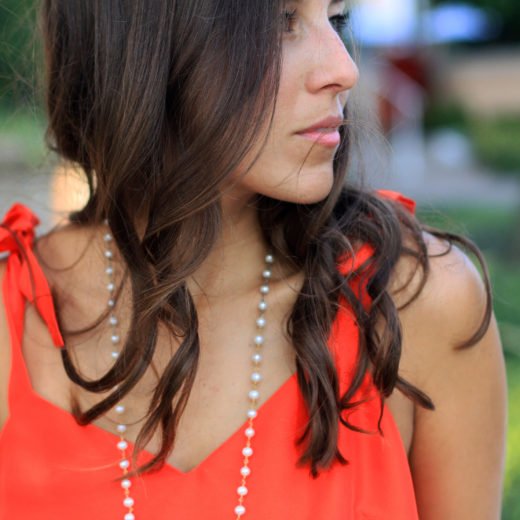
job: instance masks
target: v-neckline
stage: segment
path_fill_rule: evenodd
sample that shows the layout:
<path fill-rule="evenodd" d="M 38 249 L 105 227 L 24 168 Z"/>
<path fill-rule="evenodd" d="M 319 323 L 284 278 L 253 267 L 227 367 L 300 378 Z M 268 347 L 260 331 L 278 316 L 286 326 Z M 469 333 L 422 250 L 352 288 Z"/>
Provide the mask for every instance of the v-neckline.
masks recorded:
<path fill-rule="evenodd" d="M 110 441 L 114 448 L 114 453 L 117 453 L 116 445 L 121 439 L 119 435 L 96 424 L 92 423 L 83 426 L 76 423 L 75 419 L 72 413 L 67 410 L 48 400 L 35 391 L 27 374 L 30 395 L 38 402 L 57 412 L 65 415 L 70 419 L 80 428 L 92 431 Z M 176 475 L 187 478 L 199 472 L 215 458 L 221 452 L 225 450 L 228 445 L 232 444 L 234 439 L 245 429 L 248 423 L 248 419 L 244 419 L 246 420 L 236 429 L 220 444 L 195 466 L 187 471 L 183 471 L 170 463 L 165 461 L 163 468 Z M 255 420 L 263 420 L 263 417 L 268 415 L 268 409 L 273 406 L 288 390 L 288 388 L 297 382 L 297 373 L 293 372 L 267 399 L 257 410 L 259 415 Z M 150 450 L 143 449 L 142 454 L 151 459 L 155 456 Z M 128 444 L 130 453 L 133 452 L 135 445 L 132 441 L 125 439 Z"/>

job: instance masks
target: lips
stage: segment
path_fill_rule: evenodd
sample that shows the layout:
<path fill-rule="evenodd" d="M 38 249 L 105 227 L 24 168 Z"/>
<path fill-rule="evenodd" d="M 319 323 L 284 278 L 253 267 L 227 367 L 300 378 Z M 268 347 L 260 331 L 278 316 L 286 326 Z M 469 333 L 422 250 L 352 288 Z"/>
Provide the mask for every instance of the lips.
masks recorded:
<path fill-rule="evenodd" d="M 297 135 L 314 142 L 332 148 L 339 145 L 341 138 L 338 128 L 343 122 L 343 117 L 330 116 L 301 131 L 296 132 Z"/>

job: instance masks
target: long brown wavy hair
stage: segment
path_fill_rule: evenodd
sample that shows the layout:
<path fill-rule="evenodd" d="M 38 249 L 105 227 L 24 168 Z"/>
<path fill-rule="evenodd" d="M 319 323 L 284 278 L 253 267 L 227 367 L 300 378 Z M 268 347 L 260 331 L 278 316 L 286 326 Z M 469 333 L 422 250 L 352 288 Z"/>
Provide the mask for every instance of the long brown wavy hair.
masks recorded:
<path fill-rule="evenodd" d="M 90 195 L 84 208 L 70 215 L 73 222 L 87 226 L 107 219 L 125 265 L 132 296 L 132 320 L 122 351 L 113 367 L 97 381 L 82 378 L 67 348 L 62 349 L 63 363 L 70 380 L 90 392 L 109 394 L 93 407 L 84 411 L 74 402 L 73 410 L 79 423 L 88 424 L 109 410 L 137 384 L 153 360 L 160 324 L 182 339 L 180 347 L 161 373 L 136 443 L 137 451 L 143 449 L 158 430 L 163 442 L 156 456 L 138 470 L 144 472 L 161 467 L 173 447 L 178 423 L 194 382 L 200 350 L 196 309 L 185 281 L 206 258 L 218 236 L 221 224 L 221 189 L 272 120 L 280 78 L 283 0 L 43 0 L 40 17 L 45 56 L 45 93 L 48 118 L 47 145 L 61 157 L 78 165 L 88 180 Z M 368 191 L 351 186 L 347 179 L 355 126 L 345 110 L 340 145 L 334 160 L 334 183 L 329 195 L 319 203 L 303 205 L 257 196 L 258 217 L 265 239 L 276 255 L 289 259 L 294 270 L 306 275 L 286 328 L 295 350 L 298 383 L 309 412 L 310 422 L 298 441 L 305 445 L 299 463 L 308 464 L 313 477 L 336 460 L 348 463 L 336 446 L 340 425 L 358 431 L 345 414 L 359 404 L 351 401 L 369 367 L 381 396 L 381 420 L 384 399 L 396 387 L 423 408 L 435 408 L 429 397 L 398 375 L 402 339 L 397 307 L 389 292 L 391 274 L 402 255 L 413 258 L 422 280 L 408 304 L 419 294 L 428 276 L 429 258 L 422 232 L 426 230 L 451 245 L 456 243 L 474 253 L 484 269 L 488 303 L 481 325 L 460 348 L 472 345 L 485 334 L 491 315 L 491 293 L 485 264 L 477 248 L 463 237 L 428 228 L 395 204 Z M 327 343 L 341 295 L 352 309 L 361 334 L 356 372 L 345 394 L 340 396 L 338 377 Z M 338 271 L 338 258 L 353 253 L 359 243 L 371 245 L 374 254 L 354 272 L 344 275 Z M 370 308 L 363 307 L 360 294 L 352 289 L 352 277 L 361 277 L 372 302 Z M 147 223 L 144 231 L 136 229 L 137 215 Z M 376 331 L 376 323 L 384 323 L 383 333 Z M 412 238 L 413 247 L 405 246 L 405 237 Z"/>

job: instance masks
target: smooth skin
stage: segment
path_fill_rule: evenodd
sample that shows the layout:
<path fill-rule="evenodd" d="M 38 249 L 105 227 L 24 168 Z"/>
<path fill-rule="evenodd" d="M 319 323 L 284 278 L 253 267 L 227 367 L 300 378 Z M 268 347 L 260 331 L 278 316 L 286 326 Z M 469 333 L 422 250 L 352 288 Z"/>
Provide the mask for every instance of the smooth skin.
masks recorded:
<path fill-rule="evenodd" d="M 224 225 L 222 235 L 206 261 L 188 281 L 200 318 L 201 356 L 196 380 L 178 432 L 176 446 L 167 462 L 185 472 L 198 465 L 243 423 L 243 398 L 250 386 L 247 376 L 248 350 L 258 297 L 258 274 L 262 271 L 265 248 L 254 210 L 248 203 L 257 192 L 282 200 L 311 203 L 324 199 L 332 187 L 334 150 L 316 145 L 302 167 L 311 145 L 295 133 L 343 109 L 358 78 L 358 70 L 329 20 L 345 9 L 345 3 L 325 0 L 288 1 L 287 10 L 297 10 L 284 44 L 284 61 L 278 102 L 271 134 L 259 160 L 245 178 L 238 171 L 233 186 L 223 195 Z M 454 351 L 455 345 L 470 336 L 481 320 L 485 296 L 481 279 L 472 262 L 456 247 L 447 255 L 431 259 L 431 274 L 420 297 L 400 314 L 404 336 L 400 375 L 427 393 L 436 405 L 436 411 L 423 410 L 396 390 L 386 402 L 400 430 L 404 448 L 408 452 L 421 520 L 490 520 L 499 519 L 504 462 L 506 419 L 506 385 L 504 363 L 499 336 L 494 319 L 483 340 L 462 351 Z M 60 319 L 65 327 L 77 328 L 94 319 L 104 310 L 105 292 L 103 276 L 95 277 L 91 273 L 103 273 L 102 230 L 67 226 L 37 241 L 37 256 L 54 267 L 70 266 L 83 255 L 73 268 L 65 271 L 44 270 L 52 287 L 67 300 Z M 290 273 L 280 261 L 275 264 L 270 295 L 271 305 L 265 339 L 271 353 L 265 359 L 260 406 L 295 371 L 292 348 L 283 333 L 286 319 L 302 281 L 301 273 Z M 77 395 L 83 405 L 93 404 L 95 398 L 74 387 L 64 373 L 60 357 L 35 309 L 27 307 L 23 350 L 34 390 L 56 405 L 68 410 L 70 393 Z M 83 372 L 97 378 L 109 364 L 109 353 L 102 348 L 110 331 L 103 327 L 78 341 L 74 349 Z M 8 416 L 7 390 L 10 362 L 9 335 L 3 308 L 0 314 L 0 427 Z M 146 408 L 147 391 L 156 380 L 150 370 L 126 407 L 138 417 Z M 174 340 L 165 334 L 159 338 L 156 365 L 160 371 L 177 347 Z M 411 262 L 403 258 L 396 267 L 391 287 L 395 289 L 411 275 Z M 425 235 L 432 255 L 444 250 L 445 245 L 429 235 Z M 407 291 L 393 294 L 398 306 L 412 292 L 418 281 L 416 275 Z M 95 425 L 111 430 L 111 423 L 102 417 Z M 129 313 L 121 308 L 120 315 L 123 326 Z M 135 440 L 136 430 L 129 432 L 129 439 Z"/>

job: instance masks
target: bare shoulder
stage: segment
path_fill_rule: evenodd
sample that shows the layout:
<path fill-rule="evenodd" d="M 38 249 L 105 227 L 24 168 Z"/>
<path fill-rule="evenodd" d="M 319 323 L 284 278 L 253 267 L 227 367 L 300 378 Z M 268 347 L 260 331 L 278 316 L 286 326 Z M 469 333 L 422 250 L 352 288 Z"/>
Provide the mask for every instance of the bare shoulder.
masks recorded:
<path fill-rule="evenodd" d="M 411 325 L 408 318 L 412 318 L 422 333 L 433 332 L 437 338 L 443 337 L 451 346 L 466 340 L 473 334 L 483 320 L 487 302 L 485 286 L 482 276 L 473 262 L 461 249 L 428 233 L 423 233 L 429 259 L 429 272 L 423 288 L 414 302 L 401 310 L 400 315 L 405 325 Z M 398 307 L 403 306 L 419 288 L 423 273 L 416 269 L 416 261 L 409 257 L 403 257 L 397 265 L 391 284 L 391 291 Z M 438 348 L 424 353 L 433 356 L 443 353 Z"/>
<path fill-rule="evenodd" d="M 100 314 L 103 310 L 99 305 L 99 294 L 104 291 L 105 285 L 102 277 L 94 277 L 90 274 L 103 272 L 103 236 L 98 228 L 68 224 L 38 238 L 35 244 L 34 251 L 54 294 L 60 302 L 61 320 L 64 325 L 71 323 L 85 325 L 92 318 L 94 310 Z"/>
<path fill-rule="evenodd" d="M 432 412 L 416 405 L 412 443 L 409 456 L 417 497 L 420 519 L 425 520 L 443 518 L 486 520 L 500 518 L 500 510 L 506 423 L 506 384 L 503 354 L 494 315 L 484 335 L 474 345 L 461 349 L 455 348 L 473 335 L 483 321 L 486 305 L 486 291 L 481 275 L 469 257 L 461 250 L 429 234 L 424 234 L 431 269 L 419 297 L 400 311 L 403 334 L 403 351 L 400 366 L 400 375 L 430 396 L 436 408 Z M 420 284 L 421 273 L 414 270 L 414 261 L 404 257 L 396 268 L 391 286 L 397 306 L 406 302 Z M 399 291 L 400 287 L 409 280 L 408 288 Z"/>
<path fill-rule="evenodd" d="M 65 226 L 37 238 L 34 247 L 34 253 L 54 294 L 59 293 L 62 306 L 60 317 L 60 324 L 79 323 L 79 327 L 87 322 L 85 316 L 91 317 L 85 310 L 92 312 L 100 310 L 91 302 L 99 299 L 91 297 L 97 295 L 98 288 L 89 274 L 93 246 L 92 231 L 74 226 Z M 60 355 L 51 338 L 46 325 L 32 305 L 27 304 L 25 312 L 23 338 L 21 349 L 33 388 L 45 398 L 64 408 L 68 407 L 67 392 L 62 389 L 69 388 L 70 384 L 63 369 Z M 0 430 L 9 416 L 8 388 L 11 368 L 11 336 L 7 320 L 5 303 L 2 296 L 0 306 Z M 7 263 L 4 259 L 0 264 L 0 280 L 4 279 Z"/>
<path fill-rule="evenodd" d="M 74 270 L 74 267 L 85 258 L 86 254 L 93 243 L 95 235 L 95 229 L 66 223 L 37 238 L 34 248 L 39 261 L 51 272 L 55 270 L 64 273 L 68 270 Z"/>

